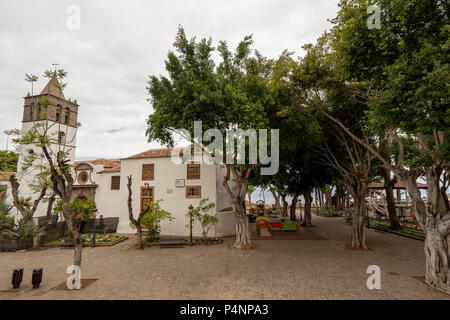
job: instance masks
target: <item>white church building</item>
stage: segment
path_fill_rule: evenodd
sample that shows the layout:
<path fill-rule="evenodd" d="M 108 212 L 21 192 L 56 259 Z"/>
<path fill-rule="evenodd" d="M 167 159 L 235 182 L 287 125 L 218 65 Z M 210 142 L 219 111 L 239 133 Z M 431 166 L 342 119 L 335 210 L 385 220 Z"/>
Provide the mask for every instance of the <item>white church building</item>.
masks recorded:
<path fill-rule="evenodd" d="M 133 213 L 136 218 L 149 201 L 162 200 L 161 207 L 172 214 L 174 221 L 161 223 L 161 235 L 187 235 L 189 232 L 185 225 L 190 222 L 186 215 L 189 205 L 197 206 L 202 198 L 207 198 L 217 206 L 210 214 L 215 214 L 219 221 L 210 231 L 208 235 L 214 237 L 230 236 L 235 234 L 235 222 L 234 213 L 223 185 L 225 170 L 223 166 L 196 162 L 175 165 L 171 158 L 171 149 L 153 149 L 121 159 L 99 159 L 88 161 L 74 161 L 77 147 L 76 137 L 79 126 L 78 119 L 79 106 L 76 101 L 66 100 L 56 77 L 53 77 L 39 95 L 26 95 L 24 103 L 22 129 L 22 135 L 38 122 L 51 128 L 50 132 L 57 137 L 58 143 L 51 147 L 55 154 L 60 151 L 68 152 L 72 164 L 75 181 L 73 196 L 85 200 L 93 200 L 97 203 L 98 216 L 119 218 L 117 233 L 131 233 L 135 231 L 130 227 L 127 202 L 128 198 L 127 177 L 132 175 L 132 195 Z M 30 196 L 34 199 L 38 196 L 29 186 L 34 178 L 34 173 L 29 171 L 23 172 L 24 159 L 28 153 L 43 153 L 38 146 L 23 145 L 19 148 L 19 158 L 16 175 L 20 184 L 20 195 L 25 197 Z M 51 102 L 46 111 L 47 115 L 45 120 L 40 119 L 40 111 L 37 100 L 46 98 Z M 41 202 L 34 216 L 46 216 L 47 203 Z M 197 222 L 192 233 L 196 236 L 201 235 L 201 227 Z"/>

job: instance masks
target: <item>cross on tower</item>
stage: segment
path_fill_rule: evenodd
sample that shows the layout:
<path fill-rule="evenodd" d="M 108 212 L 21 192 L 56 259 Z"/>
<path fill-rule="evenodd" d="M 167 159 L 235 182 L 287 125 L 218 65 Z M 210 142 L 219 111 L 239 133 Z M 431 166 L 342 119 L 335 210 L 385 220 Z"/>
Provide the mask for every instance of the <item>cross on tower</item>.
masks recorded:
<path fill-rule="evenodd" d="M 54 65 L 55 71 L 54 69 L 55 75 L 57 71 L 57 67 L 59 64 L 55 62 L 56 63 L 52 63 L 53 67 Z"/>

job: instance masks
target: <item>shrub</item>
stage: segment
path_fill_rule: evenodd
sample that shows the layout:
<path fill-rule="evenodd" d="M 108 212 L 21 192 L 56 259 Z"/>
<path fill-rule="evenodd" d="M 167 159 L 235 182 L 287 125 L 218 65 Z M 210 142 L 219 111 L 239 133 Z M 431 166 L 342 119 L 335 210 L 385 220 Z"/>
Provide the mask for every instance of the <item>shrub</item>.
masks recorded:
<path fill-rule="evenodd" d="M 161 221 L 166 220 L 170 222 L 175 219 L 170 213 L 166 211 L 161 208 L 160 203 L 164 200 L 160 199 L 155 201 L 150 204 L 150 210 L 142 217 L 141 224 L 148 229 L 146 240 L 150 242 L 156 241 L 160 239 L 160 233 L 161 229 L 160 225 Z"/>
<path fill-rule="evenodd" d="M 210 215 L 208 212 L 215 208 L 215 203 L 211 202 L 207 203 L 210 199 L 206 198 L 200 201 L 199 205 L 192 210 L 192 216 L 193 220 L 197 220 L 201 224 L 204 241 L 206 241 L 207 234 L 212 226 L 218 223 L 218 218 L 213 215 Z M 190 211 L 186 215 L 189 219 L 190 215 Z"/>

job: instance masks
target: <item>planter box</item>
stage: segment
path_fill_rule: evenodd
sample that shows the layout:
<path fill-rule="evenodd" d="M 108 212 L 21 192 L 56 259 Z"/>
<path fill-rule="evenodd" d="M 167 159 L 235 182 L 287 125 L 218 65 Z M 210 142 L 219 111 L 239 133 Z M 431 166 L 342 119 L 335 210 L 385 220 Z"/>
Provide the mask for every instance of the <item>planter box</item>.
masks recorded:
<path fill-rule="evenodd" d="M 17 250 L 22 250 L 29 249 L 33 247 L 33 238 L 29 238 L 25 239 L 18 239 L 17 242 Z"/>
<path fill-rule="evenodd" d="M 32 238 L 29 238 L 25 239 L 20 239 L 14 240 L 0 239 L 0 251 L 16 251 L 29 249 L 33 247 L 33 240 Z"/>
<path fill-rule="evenodd" d="M 61 245 L 63 247 L 74 247 L 74 241 L 71 237 L 70 239 L 66 239 Z M 85 240 L 82 238 L 81 237 L 81 242 L 84 248 L 84 246 Z"/>
<path fill-rule="evenodd" d="M 98 217 L 95 221 L 95 224 L 96 232 L 101 233 L 116 233 L 118 224 L 119 222 L 119 218 L 117 217 L 110 217 L 108 218 L 103 218 L 103 225 L 100 224 L 101 221 Z M 94 219 L 90 219 L 85 222 L 81 224 L 80 233 L 92 233 L 94 228 Z"/>
<path fill-rule="evenodd" d="M 17 249 L 17 240 L 14 240 L 0 239 L 0 251 L 6 252 L 11 251 L 16 251 Z"/>

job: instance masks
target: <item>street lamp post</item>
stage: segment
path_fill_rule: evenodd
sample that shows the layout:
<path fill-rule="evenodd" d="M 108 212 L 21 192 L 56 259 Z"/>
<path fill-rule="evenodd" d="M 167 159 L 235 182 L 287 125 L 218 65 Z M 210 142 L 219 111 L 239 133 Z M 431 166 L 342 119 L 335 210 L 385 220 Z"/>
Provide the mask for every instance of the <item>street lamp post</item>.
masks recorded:
<path fill-rule="evenodd" d="M 193 244 L 192 239 L 193 241 L 192 236 L 192 217 L 193 207 L 191 203 L 189 207 L 188 206 L 189 212 L 190 222 L 189 227 L 190 225 L 190 234 L 189 243 L 191 247 Z"/>

